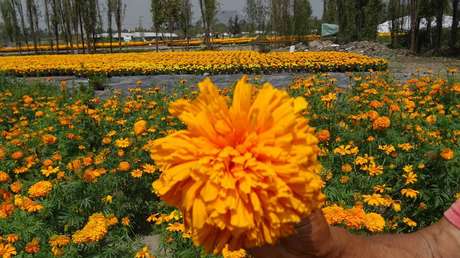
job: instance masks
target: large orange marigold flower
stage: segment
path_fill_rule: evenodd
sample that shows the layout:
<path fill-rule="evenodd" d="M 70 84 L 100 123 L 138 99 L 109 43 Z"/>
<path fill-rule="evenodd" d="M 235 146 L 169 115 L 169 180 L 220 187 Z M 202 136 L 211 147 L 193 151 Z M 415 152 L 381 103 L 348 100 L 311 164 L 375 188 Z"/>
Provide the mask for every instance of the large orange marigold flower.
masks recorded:
<path fill-rule="evenodd" d="M 383 130 L 390 127 L 391 123 L 390 119 L 389 118 L 385 116 L 381 116 L 374 120 L 372 126 L 374 130 Z"/>
<path fill-rule="evenodd" d="M 317 158 L 319 151 L 313 129 L 308 126 L 307 120 L 299 114 L 308 106 L 303 98 L 291 99 L 286 92 L 278 90 L 267 84 L 254 96 L 252 87 L 244 78 L 236 84 L 232 105 L 228 107 L 228 101 L 208 79 L 199 84 L 200 94 L 195 101 L 179 100 L 171 105 L 170 112 L 186 124 L 187 130 L 178 131 L 164 138 L 154 141 L 150 146 L 151 155 L 163 172 L 159 180 L 153 183 L 154 191 L 164 200 L 182 211 L 184 218 L 186 229 L 191 231 L 194 242 L 205 247 L 206 251 L 220 252 L 227 244 L 230 251 L 262 245 L 275 243 L 278 239 L 293 233 L 295 224 L 321 205 L 324 198 L 321 192 L 322 182 L 318 174 L 321 168 Z"/>

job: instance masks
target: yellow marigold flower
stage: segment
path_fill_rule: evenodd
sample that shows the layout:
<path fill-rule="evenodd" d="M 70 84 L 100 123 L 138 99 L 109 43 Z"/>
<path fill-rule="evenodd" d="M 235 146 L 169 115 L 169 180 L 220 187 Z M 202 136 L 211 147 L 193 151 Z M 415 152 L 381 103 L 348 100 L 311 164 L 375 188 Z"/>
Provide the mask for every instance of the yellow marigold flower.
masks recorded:
<path fill-rule="evenodd" d="M 38 239 L 36 237 L 26 244 L 26 245 L 24 250 L 28 253 L 30 254 L 34 254 L 39 252 L 40 250 L 40 244 Z"/>
<path fill-rule="evenodd" d="M 395 152 L 396 152 L 396 150 L 394 146 L 390 144 L 391 145 L 379 145 L 378 149 L 383 151 L 384 152 L 388 155 L 390 155 Z"/>
<path fill-rule="evenodd" d="M 245 250 L 244 249 L 240 249 L 235 251 L 230 251 L 228 247 L 228 245 L 226 245 L 222 251 L 222 254 L 223 258 L 243 258 L 247 257 L 247 254 Z"/>
<path fill-rule="evenodd" d="M 393 210 L 396 212 L 400 212 L 401 210 L 401 203 L 398 201 L 393 201 L 391 205 Z"/>
<path fill-rule="evenodd" d="M 371 206 L 388 206 L 385 204 L 387 204 L 386 200 L 379 194 L 374 194 L 370 195 L 363 195 L 364 201 L 366 203 Z"/>
<path fill-rule="evenodd" d="M 369 213 L 365 215 L 364 225 L 368 231 L 375 233 L 376 232 L 381 232 L 384 230 L 385 226 L 385 221 L 383 217 L 379 214 L 375 213 Z"/>
<path fill-rule="evenodd" d="M 107 196 L 103 198 L 103 201 L 106 203 L 112 203 L 113 198 L 112 195 L 107 195 Z"/>
<path fill-rule="evenodd" d="M 417 198 L 417 197 L 419 193 L 420 192 L 410 188 L 406 188 L 401 190 L 401 194 L 406 197 L 414 199 Z"/>
<path fill-rule="evenodd" d="M 317 162 L 318 142 L 313 129 L 309 127 L 305 118 L 299 114 L 308 105 L 303 98 L 291 99 L 286 92 L 278 90 L 267 84 L 253 97 L 253 88 L 244 79 L 238 82 L 235 89 L 232 106 L 228 108 L 226 98 L 220 95 L 216 87 L 208 79 L 199 84 L 200 94 L 195 101 L 179 100 L 171 105 L 170 112 L 187 125 L 187 130 L 178 131 L 164 138 L 156 140 L 150 148 L 151 155 L 163 172 L 159 180 L 153 183 L 154 190 L 163 200 L 182 210 L 187 231 L 191 229 L 194 242 L 201 245 L 208 251 L 221 252 L 225 245 L 229 243 L 229 250 L 235 250 L 274 243 L 280 238 L 293 233 L 294 225 L 321 205 L 324 199 L 321 189 L 323 184 L 318 174 L 322 166 Z M 185 193 L 179 196 L 178 191 Z M 208 241 L 211 237 L 216 241 Z"/>
<path fill-rule="evenodd" d="M 0 183 L 5 183 L 9 181 L 10 179 L 9 175 L 6 172 L 0 171 Z"/>
<path fill-rule="evenodd" d="M 128 139 L 130 138 L 124 138 L 120 139 L 117 139 L 115 142 L 115 146 L 119 148 L 128 148 L 131 144 L 130 140 Z"/>
<path fill-rule="evenodd" d="M 390 127 L 391 123 L 390 119 L 388 117 L 384 116 L 381 116 L 377 118 L 373 121 L 372 128 L 375 130 L 383 130 Z"/>
<path fill-rule="evenodd" d="M 416 174 L 412 172 L 408 173 L 402 176 L 406 179 L 405 183 L 406 185 L 416 183 L 417 181 L 417 174 Z"/>
<path fill-rule="evenodd" d="M 45 197 L 52 189 L 53 186 L 51 182 L 47 181 L 39 181 L 30 187 L 28 191 L 30 197 L 33 198 Z"/>
<path fill-rule="evenodd" d="M 413 165 L 405 165 L 403 168 L 404 173 L 413 173 Z"/>
<path fill-rule="evenodd" d="M 109 225 L 108 220 L 102 213 L 95 213 L 89 217 L 88 223 L 82 229 L 77 231 L 72 235 L 72 239 L 74 243 L 79 244 L 87 243 L 96 242 L 100 240 L 107 234 Z"/>
<path fill-rule="evenodd" d="M 46 177 L 48 177 L 53 174 L 57 174 L 60 170 L 59 167 L 54 168 L 51 166 L 49 166 L 49 167 L 41 169 L 42 174 Z"/>
<path fill-rule="evenodd" d="M 148 174 L 152 174 L 155 173 L 156 169 L 156 167 L 154 165 L 150 164 L 145 164 L 142 166 L 143 172 L 144 172 Z"/>
<path fill-rule="evenodd" d="M 454 157 L 454 152 L 453 150 L 449 148 L 446 148 L 442 150 L 440 154 L 443 159 L 446 160 L 452 160 Z"/>
<path fill-rule="evenodd" d="M 133 170 L 131 173 L 130 173 L 132 177 L 137 178 L 138 178 L 142 177 L 143 173 L 142 170 L 138 169 Z"/>
<path fill-rule="evenodd" d="M 0 257 L 5 258 L 10 258 L 17 254 L 15 247 L 11 244 L 9 243 L 1 243 L 0 241 Z"/>
<path fill-rule="evenodd" d="M 185 227 L 183 223 L 176 223 L 178 222 L 170 224 L 169 224 L 167 228 L 168 231 L 171 232 L 183 232 L 185 231 Z"/>
<path fill-rule="evenodd" d="M 150 254 L 149 250 L 147 246 L 145 246 L 135 254 L 135 258 L 155 258 L 155 256 Z"/>
<path fill-rule="evenodd" d="M 121 171 L 125 172 L 129 170 L 130 170 L 131 166 L 129 162 L 125 161 L 121 161 L 119 164 L 118 169 Z"/>
<path fill-rule="evenodd" d="M 134 125 L 134 132 L 136 136 L 140 135 L 146 131 L 148 123 L 144 120 L 139 120 L 141 121 L 137 121 Z"/>
<path fill-rule="evenodd" d="M 55 235 L 51 237 L 48 242 L 52 247 L 62 247 L 66 246 L 71 243 L 70 242 L 71 238 L 69 236 L 63 235 Z"/>
<path fill-rule="evenodd" d="M 417 225 L 417 223 L 411 219 L 406 217 L 404 217 L 403 220 L 403 222 L 407 225 L 411 227 L 416 227 Z"/>
<path fill-rule="evenodd" d="M 372 162 L 366 167 L 368 168 L 362 169 L 368 172 L 370 176 L 377 176 L 383 174 L 383 166 L 375 164 L 376 163 Z"/>
<path fill-rule="evenodd" d="M 455 197 L 457 200 L 460 200 L 460 192 L 456 194 Z"/>

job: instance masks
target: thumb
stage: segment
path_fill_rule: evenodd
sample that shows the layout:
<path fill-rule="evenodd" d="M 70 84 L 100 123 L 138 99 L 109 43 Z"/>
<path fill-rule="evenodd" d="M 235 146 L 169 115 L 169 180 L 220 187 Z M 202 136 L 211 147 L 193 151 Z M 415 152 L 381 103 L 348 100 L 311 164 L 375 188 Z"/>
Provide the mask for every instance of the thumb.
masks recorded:
<path fill-rule="evenodd" d="M 323 257 L 331 251 L 333 241 L 330 228 L 325 219 L 321 210 L 317 210 L 296 226 L 296 234 L 282 240 L 281 243 L 289 253 L 300 256 L 307 257 Z"/>

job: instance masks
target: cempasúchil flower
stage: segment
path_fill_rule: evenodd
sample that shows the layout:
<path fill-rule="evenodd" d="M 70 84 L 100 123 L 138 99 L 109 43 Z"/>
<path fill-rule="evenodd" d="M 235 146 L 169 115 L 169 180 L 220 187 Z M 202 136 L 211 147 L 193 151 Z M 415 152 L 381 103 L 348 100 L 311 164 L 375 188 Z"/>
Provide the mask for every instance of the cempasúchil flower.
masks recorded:
<path fill-rule="evenodd" d="M 294 225 L 323 204 L 324 196 L 321 191 L 323 183 L 318 174 L 322 167 L 316 158 L 319 150 L 313 128 L 308 126 L 308 122 L 300 113 L 308 107 L 304 98 L 290 98 L 286 92 L 265 84 L 256 94 L 254 89 L 244 78 L 238 82 L 234 91 L 233 102 L 229 108 L 228 99 L 220 94 L 215 85 L 208 78 L 199 84 L 200 94 L 195 100 L 179 100 L 171 104 L 170 113 L 178 118 L 186 125 L 187 129 L 176 132 L 153 142 L 150 147 L 152 157 L 163 172 L 159 179 L 153 183 L 154 192 L 165 201 L 181 210 L 183 215 L 186 229 L 191 231 L 194 243 L 202 246 L 209 252 L 220 253 L 226 245 L 229 251 L 276 243 L 279 239 L 294 233 Z"/>

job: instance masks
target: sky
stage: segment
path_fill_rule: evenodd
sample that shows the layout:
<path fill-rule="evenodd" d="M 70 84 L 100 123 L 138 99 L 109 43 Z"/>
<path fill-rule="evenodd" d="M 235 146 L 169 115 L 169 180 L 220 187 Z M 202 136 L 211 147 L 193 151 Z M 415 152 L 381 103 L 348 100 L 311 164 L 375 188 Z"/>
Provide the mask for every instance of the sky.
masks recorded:
<path fill-rule="evenodd" d="M 127 5 L 125 25 L 126 28 L 131 29 L 138 26 L 140 19 L 142 19 L 142 23 L 145 28 L 150 28 L 152 24 L 150 10 L 150 0 L 126 0 Z M 221 6 L 221 10 L 228 11 L 240 11 L 242 14 L 244 9 L 246 0 L 220 0 Z M 322 15 L 322 0 L 310 0 L 312 7 L 313 11 L 313 15 L 319 17 Z M 195 18 L 199 15 L 199 9 L 198 0 L 192 0 L 193 10 Z"/>

